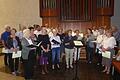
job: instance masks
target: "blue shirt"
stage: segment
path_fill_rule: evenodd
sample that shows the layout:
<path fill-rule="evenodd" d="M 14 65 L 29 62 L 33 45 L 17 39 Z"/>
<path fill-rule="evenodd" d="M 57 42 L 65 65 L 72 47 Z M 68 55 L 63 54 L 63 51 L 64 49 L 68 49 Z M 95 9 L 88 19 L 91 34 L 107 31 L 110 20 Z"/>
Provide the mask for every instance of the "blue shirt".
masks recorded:
<path fill-rule="evenodd" d="M 6 32 L 3 32 L 1 36 L 1 41 L 2 39 L 5 43 L 10 35 L 10 32 L 4 31 Z"/>
<path fill-rule="evenodd" d="M 13 44 L 14 48 L 17 48 L 18 47 L 18 43 L 17 40 L 13 40 Z"/>

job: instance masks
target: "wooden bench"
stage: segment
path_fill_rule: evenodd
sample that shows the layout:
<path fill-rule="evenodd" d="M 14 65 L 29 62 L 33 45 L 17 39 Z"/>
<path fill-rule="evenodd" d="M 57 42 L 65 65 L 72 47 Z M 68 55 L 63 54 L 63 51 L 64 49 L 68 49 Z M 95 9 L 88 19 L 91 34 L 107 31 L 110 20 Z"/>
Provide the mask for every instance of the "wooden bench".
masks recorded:
<path fill-rule="evenodd" d="M 112 69 L 112 73 L 114 80 L 120 80 L 120 61 L 113 60 L 112 63 L 112 67 L 113 65 Z"/>
<path fill-rule="evenodd" d="M 1 40 L 0 41 L 0 54 L 1 56 L 3 46 Z"/>
<path fill-rule="evenodd" d="M 112 63 L 112 64 L 116 70 L 120 73 L 120 61 L 115 61 L 115 59 Z"/>

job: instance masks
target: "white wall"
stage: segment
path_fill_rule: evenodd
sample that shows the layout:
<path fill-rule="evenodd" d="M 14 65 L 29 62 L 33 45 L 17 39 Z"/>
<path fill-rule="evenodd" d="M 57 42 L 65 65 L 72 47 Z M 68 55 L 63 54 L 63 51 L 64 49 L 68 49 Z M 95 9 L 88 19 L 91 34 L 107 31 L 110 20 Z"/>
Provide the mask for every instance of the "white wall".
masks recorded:
<path fill-rule="evenodd" d="M 3 29 L 4 25 L 8 24 L 12 26 L 12 27 L 16 27 L 18 30 L 18 25 L 20 24 L 27 25 L 25 26 L 30 25 L 37 24 L 41 25 L 42 23 L 42 21 L 40 17 L 39 16 L 39 0 L 0 0 L 0 33 L 3 32 L 4 28 Z"/>
<path fill-rule="evenodd" d="M 120 28 L 120 0 L 114 0 L 115 2 L 114 6 L 115 4 L 114 9 L 114 15 L 111 20 L 111 22 L 114 26 L 115 25 Z"/>

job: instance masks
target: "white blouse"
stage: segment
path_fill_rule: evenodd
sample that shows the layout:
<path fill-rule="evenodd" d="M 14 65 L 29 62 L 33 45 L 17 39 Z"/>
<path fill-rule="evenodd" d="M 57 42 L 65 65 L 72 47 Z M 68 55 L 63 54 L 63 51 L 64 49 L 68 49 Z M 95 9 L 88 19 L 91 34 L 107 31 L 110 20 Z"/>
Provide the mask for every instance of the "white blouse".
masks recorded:
<path fill-rule="evenodd" d="M 114 37 L 109 37 L 111 38 L 107 38 L 103 40 L 102 44 L 103 48 L 107 49 L 105 48 L 111 48 L 111 49 L 115 47 L 116 43 L 116 41 Z"/>
<path fill-rule="evenodd" d="M 53 39 L 60 43 L 61 43 L 60 37 L 58 36 L 51 36 L 50 39 L 51 44 L 51 48 L 55 48 L 60 47 L 60 44 L 54 44 L 52 41 Z"/>
<path fill-rule="evenodd" d="M 98 35 L 96 40 L 97 46 L 97 48 L 100 48 L 103 41 L 103 40 L 107 38 L 106 35 Z"/>
<path fill-rule="evenodd" d="M 26 38 L 27 42 L 28 40 L 29 45 L 32 45 L 33 43 L 31 39 Z"/>
<path fill-rule="evenodd" d="M 94 36 L 97 37 L 99 32 L 97 31 L 99 30 L 92 30 Z"/>

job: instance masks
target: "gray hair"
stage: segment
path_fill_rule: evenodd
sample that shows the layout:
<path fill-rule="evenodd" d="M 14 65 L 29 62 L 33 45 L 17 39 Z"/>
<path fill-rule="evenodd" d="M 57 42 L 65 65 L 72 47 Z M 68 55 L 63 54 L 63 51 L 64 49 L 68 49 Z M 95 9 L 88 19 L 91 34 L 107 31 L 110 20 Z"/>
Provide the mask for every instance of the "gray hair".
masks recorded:
<path fill-rule="evenodd" d="M 25 29 L 24 31 L 23 29 L 23 37 L 28 38 L 30 37 L 30 30 L 29 29 Z"/>

